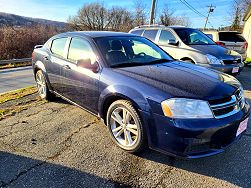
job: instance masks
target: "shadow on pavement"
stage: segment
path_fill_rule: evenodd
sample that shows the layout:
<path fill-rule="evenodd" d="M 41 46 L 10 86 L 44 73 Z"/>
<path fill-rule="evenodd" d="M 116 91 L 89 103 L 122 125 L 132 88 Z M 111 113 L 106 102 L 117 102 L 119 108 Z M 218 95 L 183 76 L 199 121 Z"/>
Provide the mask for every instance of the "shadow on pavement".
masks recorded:
<path fill-rule="evenodd" d="M 129 187 L 123 184 L 102 178 L 91 174 L 74 169 L 67 167 L 42 161 L 5 152 L 0 151 L 0 187 L 62 187 L 122 187 Z"/>

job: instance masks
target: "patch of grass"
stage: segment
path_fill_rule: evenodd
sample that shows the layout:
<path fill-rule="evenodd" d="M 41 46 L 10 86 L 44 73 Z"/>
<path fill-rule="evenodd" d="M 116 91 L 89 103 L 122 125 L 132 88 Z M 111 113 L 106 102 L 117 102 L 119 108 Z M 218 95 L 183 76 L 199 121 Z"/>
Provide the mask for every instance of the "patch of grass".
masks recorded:
<path fill-rule="evenodd" d="M 0 96 L 0 104 L 4 103 L 11 100 L 15 100 L 23 97 L 29 95 L 33 94 L 37 92 L 37 88 L 33 86 L 29 87 L 28 87 L 21 89 L 5 93 L 1 95 Z"/>
<path fill-rule="evenodd" d="M 247 57 L 245 61 L 245 64 L 251 64 L 251 58 L 249 57 Z"/>
<path fill-rule="evenodd" d="M 18 67 L 31 66 L 32 63 L 30 62 L 25 62 L 27 63 L 22 63 L 12 64 L 0 65 L 0 70 L 3 69 L 14 68 Z"/>

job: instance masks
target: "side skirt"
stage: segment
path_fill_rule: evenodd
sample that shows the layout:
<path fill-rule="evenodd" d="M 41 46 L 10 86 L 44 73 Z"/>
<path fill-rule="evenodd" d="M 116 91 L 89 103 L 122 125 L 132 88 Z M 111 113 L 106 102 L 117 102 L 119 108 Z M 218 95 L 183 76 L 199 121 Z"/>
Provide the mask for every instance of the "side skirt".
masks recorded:
<path fill-rule="evenodd" d="M 82 109 L 95 116 L 100 119 L 101 119 L 99 114 L 96 114 L 81 106 L 67 98 L 60 94 L 54 91 L 53 92 L 53 93 L 65 100 L 72 104 L 77 106 Z"/>

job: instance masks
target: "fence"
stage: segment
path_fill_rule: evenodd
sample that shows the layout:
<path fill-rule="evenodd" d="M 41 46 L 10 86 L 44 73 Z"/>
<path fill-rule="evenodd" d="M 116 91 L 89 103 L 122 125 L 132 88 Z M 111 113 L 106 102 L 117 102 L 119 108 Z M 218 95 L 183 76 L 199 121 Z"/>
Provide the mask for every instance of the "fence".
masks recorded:
<path fill-rule="evenodd" d="M 18 63 L 22 63 L 31 62 L 31 58 L 22 58 L 24 59 L 19 59 L 5 60 L 0 60 L 0 65 L 14 64 L 14 65 Z"/>

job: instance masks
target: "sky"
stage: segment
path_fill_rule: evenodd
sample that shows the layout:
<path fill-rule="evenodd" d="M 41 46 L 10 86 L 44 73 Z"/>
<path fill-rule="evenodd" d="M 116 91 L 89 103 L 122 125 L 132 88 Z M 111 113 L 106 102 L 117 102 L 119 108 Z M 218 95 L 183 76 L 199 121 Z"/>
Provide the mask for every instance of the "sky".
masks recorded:
<path fill-rule="evenodd" d="M 18 15 L 36 18 L 40 18 L 58 21 L 66 22 L 69 16 L 76 15 L 78 10 L 85 4 L 93 2 L 99 2 L 104 3 L 105 7 L 110 8 L 114 6 L 119 6 L 127 8 L 128 10 L 132 10 L 134 6 L 136 0 L 122 0 L 118 1 L 112 0 L 75 0 L 73 1 L 67 0 L 6 0 L 0 0 L 0 12 L 12 13 Z M 208 8 L 207 6 L 211 4 L 216 6 L 215 11 L 211 14 L 209 18 L 209 22 L 208 26 L 216 28 L 229 25 L 231 18 L 231 5 L 234 0 L 213 0 L 209 1 L 203 0 L 185 0 L 202 14 L 206 16 L 207 14 Z M 157 14 L 160 13 L 164 6 L 167 5 L 169 9 L 173 11 L 175 16 L 183 16 L 188 17 L 191 22 L 191 26 L 197 28 L 204 27 L 205 22 L 205 18 L 195 13 L 191 10 L 186 7 L 180 0 L 157 0 Z M 145 4 L 146 10 L 150 10 L 151 6 L 151 0 L 142 0 L 141 2 Z"/>

